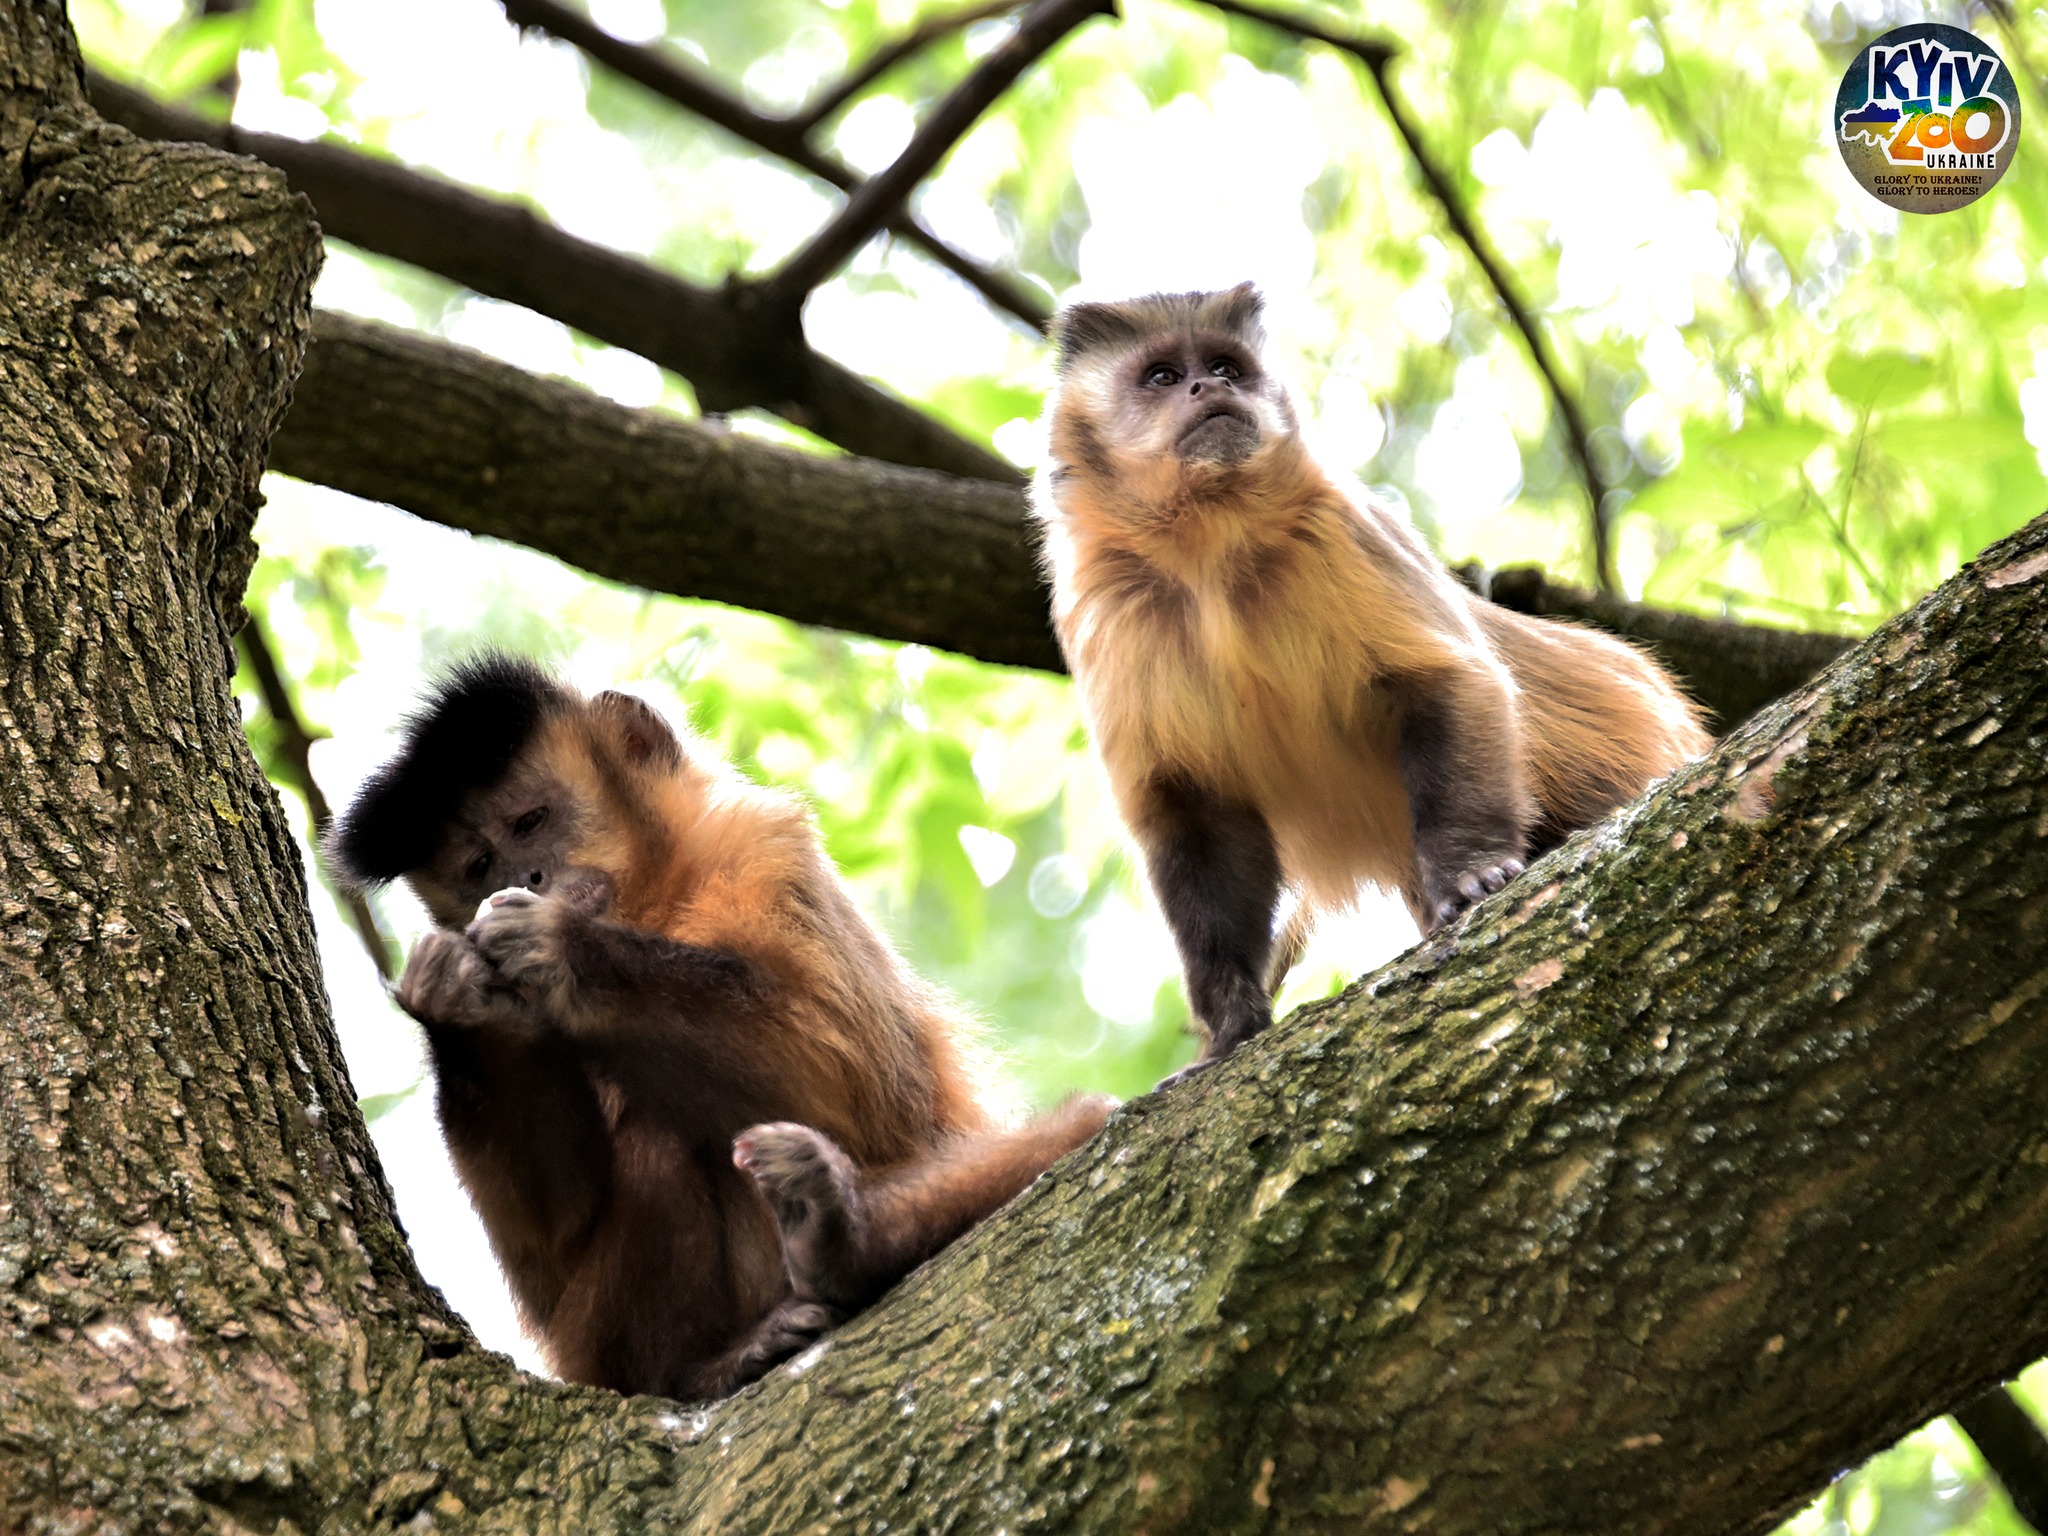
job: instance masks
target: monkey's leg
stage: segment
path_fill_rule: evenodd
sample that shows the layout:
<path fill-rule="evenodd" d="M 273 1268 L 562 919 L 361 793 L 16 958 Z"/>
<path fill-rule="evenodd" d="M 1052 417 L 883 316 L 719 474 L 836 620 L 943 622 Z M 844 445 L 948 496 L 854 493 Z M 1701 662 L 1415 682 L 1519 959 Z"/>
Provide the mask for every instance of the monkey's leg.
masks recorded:
<path fill-rule="evenodd" d="M 1016 1130 L 955 1138 L 919 1162 L 878 1174 L 863 1173 L 830 1138 L 806 1126 L 782 1122 L 752 1127 L 735 1140 L 734 1162 L 754 1176 L 781 1226 L 786 1264 L 795 1294 L 849 1314 L 869 1304 L 903 1276 L 1009 1200 L 1055 1160 L 1099 1131 L 1116 1101 L 1102 1096 L 1078 1096 Z"/>
<path fill-rule="evenodd" d="M 1433 678 L 1419 680 L 1406 691 L 1398 748 L 1402 778 L 1409 797 L 1418 886 L 1403 893 L 1424 932 L 1432 931 L 1522 872 L 1534 810 L 1525 791 L 1511 703 L 1503 691 L 1480 682 Z"/>
<path fill-rule="evenodd" d="M 839 1315 L 826 1306 L 793 1298 L 783 1301 L 720 1357 L 693 1370 L 674 1394 L 689 1401 L 711 1401 L 725 1397 L 765 1375 L 769 1370 L 809 1346 L 840 1321 Z"/>
<path fill-rule="evenodd" d="M 1270 965 L 1274 946 L 1273 917 L 1282 884 L 1276 842 L 1262 815 L 1253 806 L 1227 799 L 1180 777 L 1155 779 L 1131 817 L 1133 831 L 1143 850 L 1149 877 L 1176 941 L 1193 1011 L 1209 1034 L 1197 1067 L 1220 1060 L 1271 1023 Z"/>

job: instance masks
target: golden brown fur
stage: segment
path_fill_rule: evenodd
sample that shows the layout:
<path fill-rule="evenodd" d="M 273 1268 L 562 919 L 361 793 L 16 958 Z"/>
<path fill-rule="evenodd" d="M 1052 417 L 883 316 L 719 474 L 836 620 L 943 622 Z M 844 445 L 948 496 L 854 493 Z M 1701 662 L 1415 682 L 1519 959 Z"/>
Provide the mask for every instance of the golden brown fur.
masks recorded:
<path fill-rule="evenodd" d="M 1212 1031 L 1252 1032 L 1263 1022 L 1238 983 L 1220 981 L 1218 949 L 1266 949 L 1245 912 L 1211 921 L 1204 913 L 1267 877 L 1265 850 L 1313 910 L 1342 905 L 1366 882 L 1400 890 L 1425 929 L 1519 870 L 1523 858 L 1612 809 L 1708 745 L 1697 712 L 1653 661 L 1620 641 L 1569 625 L 1511 614 L 1473 596 L 1439 565 L 1410 525 L 1310 456 L 1285 391 L 1263 368 L 1255 292 L 1244 287 L 1219 295 L 1156 295 L 1124 305 L 1080 305 L 1062 315 L 1060 383 L 1048 408 L 1051 456 L 1033 491 L 1055 585 L 1055 620 L 1099 752 L 1180 940 L 1197 1012 Z M 1204 845 L 1204 823 L 1232 828 L 1220 847 Z M 1271 899 L 1251 895 L 1270 935 Z"/>
<path fill-rule="evenodd" d="M 796 1349 L 988 1213 L 1102 1123 L 1106 1101 L 1086 1099 L 1016 1130 L 988 1107 L 994 1077 L 969 1021 L 908 971 L 846 892 L 800 802 L 742 780 L 703 740 L 676 737 L 643 703 L 612 693 L 585 701 L 534 669 L 498 658 L 457 675 L 337 830 L 335 854 L 362 881 L 405 875 L 443 926 L 415 948 L 398 999 L 427 1028 L 446 1137 L 527 1323 L 561 1376 L 614 1388 L 691 1397 L 720 1396 Z M 509 711 L 530 715 L 495 751 L 463 765 L 481 721 Z"/>

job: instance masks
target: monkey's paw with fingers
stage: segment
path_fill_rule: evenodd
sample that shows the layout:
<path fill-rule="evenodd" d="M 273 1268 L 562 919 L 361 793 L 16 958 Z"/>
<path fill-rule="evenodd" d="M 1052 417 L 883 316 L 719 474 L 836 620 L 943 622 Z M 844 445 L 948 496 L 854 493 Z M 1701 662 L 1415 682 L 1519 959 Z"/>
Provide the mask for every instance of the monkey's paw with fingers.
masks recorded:
<path fill-rule="evenodd" d="M 1499 890 L 1523 872 L 1526 866 L 1522 858 L 1507 856 L 1496 862 L 1476 865 L 1458 875 L 1448 893 L 1441 894 L 1431 907 L 1430 931 L 1435 931 Z"/>
<path fill-rule="evenodd" d="M 435 928 L 418 940 L 395 990 L 395 1000 L 406 1013 L 423 1023 L 444 1025 L 519 1024 L 529 1023 L 529 1012 L 517 997 L 501 985 L 491 966 L 463 934 Z"/>
<path fill-rule="evenodd" d="M 583 915 L 576 906 L 560 897 L 513 886 L 485 898 L 463 936 L 502 984 L 551 1013 L 559 1014 L 568 1006 L 572 972 L 566 954 L 567 929 Z"/>
<path fill-rule="evenodd" d="M 839 1314 L 822 1304 L 791 1299 L 783 1302 L 757 1326 L 734 1359 L 730 1386 L 735 1389 L 757 1380 L 767 1372 L 812 1345 L 841 1321 Z"/>

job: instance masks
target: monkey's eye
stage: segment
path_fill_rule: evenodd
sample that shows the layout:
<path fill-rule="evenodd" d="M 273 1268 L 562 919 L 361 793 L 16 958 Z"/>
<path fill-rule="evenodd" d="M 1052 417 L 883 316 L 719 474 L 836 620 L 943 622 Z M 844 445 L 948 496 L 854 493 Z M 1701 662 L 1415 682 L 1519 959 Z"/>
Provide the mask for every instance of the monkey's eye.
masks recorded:
<path fill-rule="evenodd" d="M 514 822 L 513 831 L 515 836 L 526 836 L 542 825 L 548 817 L 547 807 L 538 807 L 522 815 Z"/>
<path fill-rule="evenodd" d="M 467 876 L 470 880 L 481 880 L 488 874 L 492 861 L 492 854 L 487 850 L 478 854 L 468 867 Z"/>
<path fill-rule="evenodd" d="M 1180 382 L 1183 376 L 1180 370 L 1169 365 L 1159 364 L 1152 367 L 1146 372 L 1145 383 L 1155 387 L 1169 387 Z"/>
<path fill-rule="evenodd" d="M 1210 364 L 1211 375 L 1227 380 L 1236 380 L 1242 378 L 1242 371 L 1234 362 L 1227 358 L 1216 358 Z"/>

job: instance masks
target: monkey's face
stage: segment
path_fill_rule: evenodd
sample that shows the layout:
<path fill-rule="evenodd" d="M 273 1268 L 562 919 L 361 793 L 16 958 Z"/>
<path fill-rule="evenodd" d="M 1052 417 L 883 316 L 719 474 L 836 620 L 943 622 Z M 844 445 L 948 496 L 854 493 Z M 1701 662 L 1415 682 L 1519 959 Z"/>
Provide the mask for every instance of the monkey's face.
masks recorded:
<path fill-rule="evenodd" d="M 1119 517 L 1187 506 L 1193 500 L 1251 492 L 1299 458 L 1297 423 L 1285 386 L 1264 366 L 1252 292 L 1246 288 L 1218 295 L 1167 296 L 1119 305 L 1078 305 L 1063 313 L 1060 383 L 1052 404 L 1048 488 L 1052 504 L 1073 512 L 1085 504 Z"/>
<path fill-rule="evenodd" d="M 1185 334 L 1163 335 L 1124 358 L 1110 381 L 1118 397 L 1114 436 L 1142 456 L 1169 456 L 1186 465 L 1238 465 L 1253 457 L 1272 427 L 1266 408 L 1272 385 L 1255 352 L 1240 339 L 1223 333 Z"/>
<path fill-rule="evenodd" d="M 442 846 L 430 864 L 410 877 L 416 891 L 443 926 L 466 926 L 485 897 L 514 886 L 545 894 L 583 866 L 578 854 L 586 836 L 587 812 L 580 796 L 550 765 L 545 754 L 528 754 L 499 784 L 467 796 L 460 813 L 447 827 Z"/>
<path fill-rule="evenodd" d="M 1149 465 L 1169 464 L 1194 474 L 1246 465 L 1267 445 L 1292 435 L 1293 424 L 1285 393 L 1244 338 L 1226 331 L 1176 329 L 1095 353 L 1076 365 L 1062 384 L 1053 437 L 1054 452 L 1086 469 L 1123 479 Z"/>

